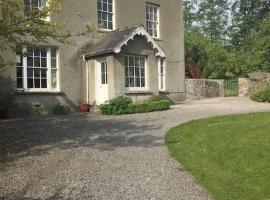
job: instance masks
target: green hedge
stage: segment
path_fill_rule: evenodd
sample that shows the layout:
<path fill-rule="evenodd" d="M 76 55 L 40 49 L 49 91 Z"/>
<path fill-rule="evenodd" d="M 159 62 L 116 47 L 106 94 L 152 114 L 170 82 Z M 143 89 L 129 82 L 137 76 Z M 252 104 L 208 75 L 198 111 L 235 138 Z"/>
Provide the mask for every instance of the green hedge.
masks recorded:
<path fill-rule="evenodd" d="M 142 113 L 158 111 L 166 110 L 170 108 L 170 103 L 168 100 L 152 101 L 141 103 L 132 103 L 131 99 L 127 97 L 123 96 L 121 96 L 111 100 L 104 104 L 100 105 L 100 109 L 102 113 L 103 114 L 112 115 L 129 114 L 138 113 Z"/>
<path fill-rule="evenodd" d="M 264 89 L 255 93 L 250 96 L 250 99 L 257 102 L 270 102 L 270 85 L 267 85 Z"/>

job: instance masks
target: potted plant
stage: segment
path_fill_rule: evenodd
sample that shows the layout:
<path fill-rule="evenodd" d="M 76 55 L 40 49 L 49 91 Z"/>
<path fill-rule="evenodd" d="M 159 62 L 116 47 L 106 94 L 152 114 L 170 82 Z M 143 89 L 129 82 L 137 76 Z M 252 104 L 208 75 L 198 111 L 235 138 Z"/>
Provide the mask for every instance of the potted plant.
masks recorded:
<path fill-rule="evenodd" d="M 91 105 L 90 105 L 86 103 L 80 103 L 79 108 L 80 112 L 89 112 L 90 110 Z"/>

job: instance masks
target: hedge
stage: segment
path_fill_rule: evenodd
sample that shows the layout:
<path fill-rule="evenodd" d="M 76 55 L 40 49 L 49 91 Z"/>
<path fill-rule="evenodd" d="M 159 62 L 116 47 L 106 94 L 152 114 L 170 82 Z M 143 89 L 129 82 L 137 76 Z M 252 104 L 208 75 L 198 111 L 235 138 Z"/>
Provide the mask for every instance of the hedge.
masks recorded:
<path fill-rule="evenodd" d="M 142 113 L 152 112 L 157 111 L 168 110 L 170 107 L 170 103 L 168 100 L 152 101 L 141 103 L 132 103 L 130 99 L 130 98 L 122 96 L 114 99 L 100 106 L 100 111 L 101 109 L 102 114 L 113 115 L 127 114 Z"/>

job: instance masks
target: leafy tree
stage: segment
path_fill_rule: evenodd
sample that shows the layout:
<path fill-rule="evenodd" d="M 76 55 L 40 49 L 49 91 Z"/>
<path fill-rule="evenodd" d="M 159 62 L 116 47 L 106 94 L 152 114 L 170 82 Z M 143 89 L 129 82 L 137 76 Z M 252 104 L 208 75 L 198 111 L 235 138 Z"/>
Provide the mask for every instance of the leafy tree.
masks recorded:
<path fill-rule="evenodd" d="M 19 0 L 0 0 L 0 64 L 0 68 L 11 64 L 7 59 L 6 61 L 3 55 L 5 52 L 12 51 L 16 53 L 18 44 L 28 43 L 35 44 L 41 42 L 47 42 L 48 38 L 51 38 L 62 43 L 66 43 L 70 42 L 71 36 L 78 36 L 85 35 L 90 32 L 94 32 L 94 27 L 87 25 L 85 31 L 78 33 L 72 34 L 71 32 L 64 30 L 61 24 L 46 21 L 43 19 L 56 14 L 61 10 L 61 0 L 47 0 L 47 3 L 41 9 L 37 9 L 25 10 L 24 8 L 23 1 Z"/>

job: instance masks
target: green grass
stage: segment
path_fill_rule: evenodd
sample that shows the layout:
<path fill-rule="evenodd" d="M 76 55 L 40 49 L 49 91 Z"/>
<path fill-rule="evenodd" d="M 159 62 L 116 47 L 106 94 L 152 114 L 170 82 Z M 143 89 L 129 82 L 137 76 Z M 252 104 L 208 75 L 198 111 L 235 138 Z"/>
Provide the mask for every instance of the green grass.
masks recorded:
<path fill-rule="evenodd" d="M 166 140 L 169 150 L 174 158 L 180 161 L 184 168 L 192 174 L 198 181 L 201 185 L 205 187 L 214 198 L 218 200 L 263 200 L 270 199 L 270 113 L 258 113 L 254 114 L 249 114 L 228 116 L 205 119 L 195 121 L 184 124 L 170 130 L 166 136 Z"/>

